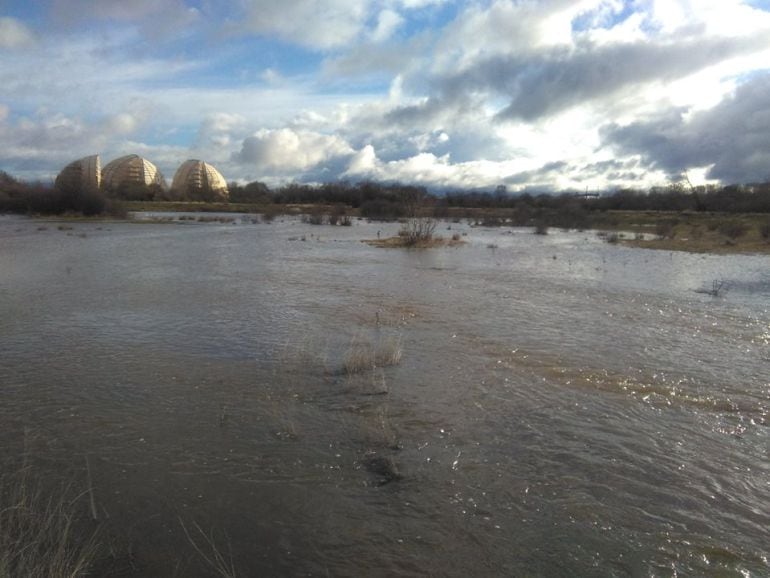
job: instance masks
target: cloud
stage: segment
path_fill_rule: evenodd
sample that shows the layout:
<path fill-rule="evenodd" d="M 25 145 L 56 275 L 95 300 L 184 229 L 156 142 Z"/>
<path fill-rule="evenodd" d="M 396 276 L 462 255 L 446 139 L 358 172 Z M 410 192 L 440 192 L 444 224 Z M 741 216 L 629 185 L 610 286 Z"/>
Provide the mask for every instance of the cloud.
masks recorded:
<path fill-rule="evenodd" d="M 750 79 L 738 87 L 734 95 L 711 109 L 688 114 L 686 109 L 670 109 L 653 118 L 633 122 L 623 126 L 613 123 L 602 128 L 601 135 L 605 143 L 621 154 L 639 155 L 649 169 L 661 169 L 674 177 L 689 169 L 708 166 L 707 177 L 731 183 L 766 181 L 770 178 L 770 74 L 765 73 Z"/>
<path fill-rule="evenodd" d="M 91 123 L 81 118 L 62 115 L 42 113 L 34 117 L 22 117 L 15 120 L 11 120 L 11 114 L 7 113 L 4 118 L 0 118 L 0 165 L 25 178 L 29 172 L 33 179 L 44 175 L 52 176 L 63 166 L 72 160 L 90 154 L 105 151 L 116 141 L 122 140 L 136 128 L 136 122 L 130 114 L 119 114 L 98 119 L 98 122 Z"/>
<path fill-rule="evenodd" d="M 648 25 L 663 34 L 686 34 L 732 36 L 742 36 L 767 27 L 770 20 L 770 14 L 758 8 L 765 2 L 747 2 L 743 0 L 649 0 L 643 4 L 647 11 Z M 759 7 L 751 6 L 759 3 Z"/>
<path fill-rule="evenodd" d="M 674 43 L 658 44 L 642 42 L 551 49 L 525 58 L 517 55 L 489 58 L 458 74 L 441 79 L 438 84 L 446 101 L 453 101 L 466 92 L 484 90 L 509 99 L 509 104 L 497 113 L 500 119 L 532 121 L 561 112 L 567 108 L 592 101 L 609 100 L 625 90 L 639 88 L 651 83 L 665 83 L 694 74 L 703 69 L 742 55 L 770 49 L 770 36 L 763 34 L 751 37 L 700 39 Z"/>
<path fill-rule="evenodd" d="M 1 59 L 0 158 L 12 170 L 24 155 L 41 165 L 40 175 L 54 173 L 77 154 L 142 152 L 168 172 L 188 156 L 210 159 L 231 178 L 275 182 L 332 180 L 340 177 L 412 181 L 439 187 L 510 185 L 511 189 L 626 186 L 636 178 L 640 187 L 684 167 L 710 167 L 713 176 L 737 181 L 762 173 L 766 149 L 762 102 L 766 91 L 755 72 L 770 60 L 770 14 L 739 0 L 484 0 L 463 3 L 438 0 L 174 0 L 47 0 L 33 17 L 0 18 L 0 51 L 12 57 Z M 747 117 L 754 123 L 735 136 L 724 119 L 737 126 Z"/>
<path fill-rule="evenodd" d="M 190 26 L 199 19 L 200 13 L 196 8 L 188 7 L 183 0 L 52 0 L 51 17 L 57 26 L 72 27 L 97 20 L 138 25 L 145 35 L 154 38 L 162 38 L 175 34 L 187 32 Z"/>
<path fill-rule="evenodd" d="M 404 21 L 403 17 L 393 10 L 386 9 L 379 13 L 376 26 L 371 35 L 372 42 L 382 42 L 390 38 L 394 31 L 400 27 Z"/>
<path fill-rule="evenodd" d="M 241 0 L 245 15 L 243 22 L 235 27 L 241 31 L 268 36 L 275 36 L 285 41 L 315 49 L 328 50 L 348 44 L 359 36 L 365 27 L 368 11 L 367 1 L 361 0 Z"/>
<path fill-rule="evenodd" d="M 135 132 L 139 125 L 139 119 L 135 116 L 127 112 L 123 112 L 108 117 L 104 122 L 106 131 L 114 135 L 129 135 Z"/>
<path fill-rule="evenodd" d="M 372 145 L 366 145 L 365 147 L 352 156 L 344 176 L 364 176 L 374 174 L 377 170 L 378 160 Z"/>
<path fill-rule="evenodd" d="M 431 49 L 429 34 L 417 34 L 405 40 L 365 44 L 359 46 L 354 50 L 344 52 L 324 61 L 322 69 L 322 76 L 327 79 L 364 77 L 385 74 L 399 76 L 406 73 L 422 70 L 423 61 Z"/>
<path fill-rule="evenodd" d="M 0 49 L 16 49 L 27 48 L 35 44 L 35 36 L 24 24 L 14 18 L 6 17 L 0 17 Z"/>
<path fill-rule="evenodd" d="M 239 0 L 243 16 L 236 22 L 231 22 L 230 28 L 238 32 L 256 34 L 268 37 L 276 37 L 286 42 L 302 46 L 311 50 L 332 51 L 369 42 L 380 43 L 390 38 L 406 21 L 408 14 L 444 3 L 447 0 Z"/>
<path fill-rule="evenodd" d="M 348 158 L 355 152 L 340 136 L 328 135 L 306 131 L 297 131 L 287 128 L 275 130 L 262 130 L 243 140 L 240 151 L 233 155 L 233 160 L 239 164 L 248 165 L 253 169 L 273 174 L 286 174 L 297 171 L 302 172 L 312 169 L 323 163 L 327 163 L 342 156 Z"/>
<path fill-rule="evenodd" d="M 242 133 L 246 120 L 242 115 L 224 112 L 209 113 L 201 123 L 194 144 L 194 148 L 201 151 L 232 148 L 234 136 Z"/>
<path fill-rule="evenodd" d="M 531 54 L 551 46 L 562 46 L 571 44 L 571 22 L 577 15 L 597 5 L 602 4 L 601 0 L 551 0 L 547 2 L 497 0 L 488 5 L 484 3 L 472 3 L 443 31 L 435 52 L 436 59 L 433 68 L 435 72 L 447 72 L 457 68 L 465 69 L 477 62 L 495 55 Z"/>
<path fill-rule="evenodd" d="M 448 154 L 440 156 L 427 152 L 391 161 L 382 161 L 377 155 L 373 146 L 367 145 L 353 155 L 346 169 L 340 176 L 344 178 L 361 179 L 371 179 L 386 182 L 418 183 L 430 187 L 453 188 L 474 188 L 494 186 L 501 183 L 500 173 L 510 172 L 507 164 L 487 161 L 473 161 L 461 163 L 452 163 Z"/>

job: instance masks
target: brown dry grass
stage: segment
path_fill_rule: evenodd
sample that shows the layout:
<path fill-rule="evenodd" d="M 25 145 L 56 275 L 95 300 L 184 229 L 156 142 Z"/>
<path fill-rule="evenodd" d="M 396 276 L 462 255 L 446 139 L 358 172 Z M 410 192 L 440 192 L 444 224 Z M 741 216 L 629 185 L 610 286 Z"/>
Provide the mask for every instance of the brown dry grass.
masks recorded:
<path fill-rule="evenodd" d="M 371 246 L 385 248 L 416 248 L 421 249 L 450 246 L 451 247 L 462 245 L 466 243 L 463 239 L 436 237 L 426 240 L 420 240 L 413 242 L 402 236 L 397 236 L 381 239 L 368 239 L 361 241 Z"/>
<path fill-rule="evenodd" d="M 684 212 L 630 211 L 609 211 L 597 222 L 593 224 L 595 228 L 604 231 L 621 231 L 633 233 L 629 238 L 619 238 L 620 242 L 627 246 L 662 250 L 725 254 L 754 253 L 770 254 L 770 239 L 763 236 L 763 231 L 768 222 L 768 216 L 763 214 L 731 214 Z M 647 239 L 632 238 L 642 232 Z"/>
<path fill-rule="evenodd" d="M 635 247 L 652 249 L 701 253 L 729 254 L 748 253 L 757 253 L 770 254 L 770 241 L 762 237 L 760 230 L 756 227 L 746 227 L 744 233 L 737 236 L 726 234 L 724 228 L 712 228 L 699 223 L 679 223 L 673 226 L 669 234 L 650 239 L 620 239 L 622 244 Z"/>
<path fill-rule="evenodd" d="M 372 370 L 378 367 L 394 366 L 399 364 L 402 356 L 402 341 L 400 336 L 391 336 L 373 343 L 366 339 L 354 338 L 345 355 L 343 364 L 345 373 L 350 375 Z"/>
<path fill-rule="evenodd" d="M 87 575 L 97 557 L 99 547 L 96 540 L 96 532 L 84 535 L 78 523 L 85 519 L 84 493 L 76 495 L 71 485 L 60 486 L 53 494 L 45 490 L 41 481 L 34 478 L 26 466 L 16 473 L 3 475 L 0 479 L 0 578 L 22 577 L 29 578 L 75 577 Z"/>

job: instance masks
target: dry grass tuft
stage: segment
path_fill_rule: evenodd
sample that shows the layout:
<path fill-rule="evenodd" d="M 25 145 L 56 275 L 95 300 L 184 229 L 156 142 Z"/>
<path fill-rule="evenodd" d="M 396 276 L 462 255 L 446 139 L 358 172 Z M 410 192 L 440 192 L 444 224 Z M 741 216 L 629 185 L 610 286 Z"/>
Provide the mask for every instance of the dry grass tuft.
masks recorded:
<path fill-rule="evenodd" d="M 371 344 L 367 342 L 357 342 L 355 337 L 345 355 L 343 365 L 345 373 L 349 375 L 360 373 L 375 369 L 375 357 L 373 348 Z"/>
<path fill-rule="evenodd" d="M 422 249 L 442 247 L 454 247 L 465 244 L 465 241 L 460 238 L 451 237 L 449 240 L 439 236 L 435 236 L 429 239 L 412 241 L 408 237 L 400 236 L 378 239 L 369 239 L 361 241 L 371 246 L 382 248 L 407 248 Z"/>
<path fill-rule="evenodd" d="M 308 373 L 320 373 L 325 374 L 330 373 L 328 354 L 328 345 L 312 338 L 304 338 L 301 342 L 295 343 L 288 341 L 277 351 L 275 356 L 278 362 L 276 371 L 283 373 L 291 372 Z"/>
<path fill-rule="evenodd" d="M 345 373 L 349 375 L 370 371 L 380 367 L 394 366 L 400 363 L 402 355 L 402 340 L 400 336 L 392 336 L 380 340 L 376 343 L 356 337 L 354 337 L 345 355 L 343 365 Z"/>
<path fill-rule="evenodd" d="M 74 577 L 87 575 L 97 557 L 99 548 L 96 539 L 96 532 L 84 536 L 80 533 L 78 523 L 85 518 L 78 510 L 84 494 L 75 495 L 71 485 L 64 485 L 54 494 L 47 493 L 40 482 L 30 478 L 28 468 L 24 467 L 18 473 L 1 476 L 0 481 L 0 578 L 20 577 L 31 578 Z"/>
<path fill-rule="evenodd" d="M 379 367 L 384 367 L 397 365 L 400 363 L 403 351 L 402 339 L 401 336 L 391 336 L 380 341 L 375 350 L 375 365 Z"/>

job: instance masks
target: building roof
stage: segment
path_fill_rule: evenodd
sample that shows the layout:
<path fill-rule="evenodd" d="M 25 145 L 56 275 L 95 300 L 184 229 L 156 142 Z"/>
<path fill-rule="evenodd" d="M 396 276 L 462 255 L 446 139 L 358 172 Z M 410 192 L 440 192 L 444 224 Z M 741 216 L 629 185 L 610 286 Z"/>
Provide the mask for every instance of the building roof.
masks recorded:
<path fill-rule="evenodd" d="M 171 189 L 176 195 L 193 200 L 227 200 L 229 194 L 227 184 L 221 173 L 213 166 L 203 161 L 195 159 L 191 159 L 184 162 L 177 170 L 173 180 Z"/>
<path fill-rule="evenodd" d="M 153 163 L 135 154 L 131 154 L 116 159 L 107 164 L 102 170 L 102 180 L 103 184 L 106 189 L 117 189 L 125 185 L 142 185 L 146 186 L 157 185 L 165 189 L 167 185 L 162 174 Z"/>
<path fill-rule="evenodd" d="M 99 189 L 102 181 L 102 174 L 100 158 L 98 154 L 81 158 L 70 163 L 60 172 L 55 181 L 55 186 L 60 189 L 72 189 L 76 190 L 91 189 Z"/>

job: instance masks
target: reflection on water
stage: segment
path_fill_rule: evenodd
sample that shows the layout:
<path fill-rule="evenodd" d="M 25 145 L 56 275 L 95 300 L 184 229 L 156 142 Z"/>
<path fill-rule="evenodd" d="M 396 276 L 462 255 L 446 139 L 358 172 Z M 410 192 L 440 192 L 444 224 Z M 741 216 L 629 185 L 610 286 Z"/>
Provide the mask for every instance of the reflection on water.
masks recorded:
<path fill-rule="evenodd" d="M 770 270 L 767 257 L 695 255 L 631 249 L 604 243 L 590 232 L 555 232 L 543 237 L 521 229 L 483 229 L 445 222 L 443 233 L 468 232 L 466 246 L 426 251 L 386 250 L 369 247 L 359 240 L 394 233 L 399 225 L 355 222 L 353 227 L 308 226 L 295 219 L 154 223 L 78 223 L 63 231 L 54 225 L 3 216 L 0 220 L 0 408 L 3 464 L 17 463 L 22 454 L 50 476 L 81 475 L 88 455 L 99 517 L 112 546 L 104 567 L 119 576 L 216 575 L 201 554 L 222 553 L 239 574 L 632 576 L 713 575 L 767 575 L 770 538 L 770 465 L 767 459 L 770 394 Z M 730 280 L 730 291 L 719 299 L 695 292 L 718 279 Z M 386 364 L 376 350 L 397 342 L 402 354 L 397 365 Z M 350 363 L 363 349 L 380 362 Z"/>

